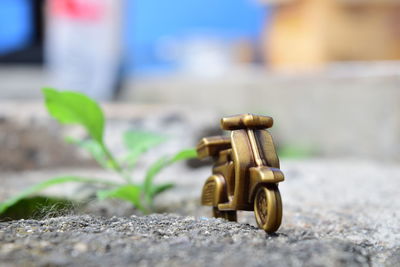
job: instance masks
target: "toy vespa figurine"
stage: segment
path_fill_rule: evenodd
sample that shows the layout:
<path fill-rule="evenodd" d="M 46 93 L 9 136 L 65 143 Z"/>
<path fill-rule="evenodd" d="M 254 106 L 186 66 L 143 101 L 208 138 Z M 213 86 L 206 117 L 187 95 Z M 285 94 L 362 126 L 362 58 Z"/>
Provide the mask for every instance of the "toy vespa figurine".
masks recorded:
<path fill-rule="evenodd" d="M 269 233 L 275 232 L 280 227 L 282 216 L 282 203 L 277 183 L 284 181 L 284 176 L 280 169 L 279 160 L 275 150 L 272 138 L 266 129 L 272 127 L 274 120 L 270 117 L 247 114 L 222 118 L 221 123 L 222 129 L 231 131 L 231 137 L 219 136 L 203 138 L 197 146 L 198 158 L 213 157 L 215 163 L 213 167 L 212 174 L 206 181 L 203 187 L 201 201 L 203 205 L 212 206 L 214 217 L 237 221 L 237 210 L 254 211 L 258 226 Z"/>

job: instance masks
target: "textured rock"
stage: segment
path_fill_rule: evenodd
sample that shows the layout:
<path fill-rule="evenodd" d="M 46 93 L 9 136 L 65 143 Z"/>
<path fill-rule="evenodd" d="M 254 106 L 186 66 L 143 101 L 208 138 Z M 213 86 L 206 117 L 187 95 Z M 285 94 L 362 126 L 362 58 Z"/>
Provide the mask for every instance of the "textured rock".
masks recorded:
<path fill-rule="evenodd" d="M 267 265 L 276 266 L 370 266 L 372 250 L 368 246 L 330 237 L 321 237 L 308 230 L 297 228 L 285 228 L 276 235 L 267 235 L 261 230 L 247 224 L 230 223 L 223 220 L 165 215 L 152 215 L 143 217 L 117 218 L 103 219 L 90 216 L 63 217 L 41 221 L 21 221 L 1 224 L 0 238 L 1 242 L 0 259 L 2 263 L 21 265 L 35 264 L 45 266 L 53 265 L 96 266 L 124 266 L 131 264 L 142 266 L 259 266 Z"/>
<path fill-rule="evenodd" d="M 182 165 L 176 165 L 165 171 L 156 179 L 173 181 L 177 184 L 176 188 L 160 196 L 157 201 L 158 209 L 181 215 L 128 216 L 134 212 L 129 206 L 107 201 L 96 204 L 82 212 L 120 216 L 111 218 L 90 215 L 57 217 L 39 221 L 35 220 L 15 221 L 0 224 L 0 263 L 12 265 L 33 265 L 38 266 L 69 265 L 102 266 L 135 264 L 141 266 L 180 266 L 184 265 L 203 266 L 399 266 L 400 238 L 400 203 L 398 199 L 400 188 L 400 166 L 367 161 L 343 160 L 306 160 L 283 161 L 281 166 L 287 178 L 280 186 L 284 207 L 283 223 L 276 235 L 267 235 L 255 226 L 252 212 L 240 212 L 238 224 L 210 218 L 210 207 L 199 207 L 198 200 L 202 184 L 210 171 L 209 167 L 190 171 Z M 16 179 L 4 177 L 7 187 L 11 188 Z M 34 176 L 39 177 L 46 172 L 40 172 L 30 177 L 32 183 Z M 22 180 L 29 180 L 27 174 Z M 69 190 L 62 186 L 64 193 Z M 62 191 L 53 191 L 56 195 Z"/>

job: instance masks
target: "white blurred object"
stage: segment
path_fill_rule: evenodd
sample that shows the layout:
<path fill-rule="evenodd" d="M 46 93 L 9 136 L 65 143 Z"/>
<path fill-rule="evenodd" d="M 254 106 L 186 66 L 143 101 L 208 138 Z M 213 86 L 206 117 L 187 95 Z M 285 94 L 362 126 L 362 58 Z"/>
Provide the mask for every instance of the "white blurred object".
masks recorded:
<path fill-rule="evenodd" d="M 122 0 L 48 0 L 47 5 L 47 25 L 46 54 L 49 73 L 52 86 L 62 89 L 74 90 L 82 92 L 98 100 L 108 100 L 112 98 L 113 92 L 116 87 L 121 60 L 121 20 Z"/>
<path fill-rule="evenodd" d="M 197 37 L 191 37 L 179 41 L 172 38 L 166 38 L 160 39 L 159 43 L 158 56 L 165 60 L 174 61 L 177 63 L 179 70 L 186 74 L 197 76 L 210 77 L 217 77 L 229 71 L 236 63 L 234 60 L 234 52 L 232 43 L 215 38 L 204 36 L 199 36 Z"/>
<path fill-rule="evenodd" d="M 224 42 L 208 39 L 194 39 L 189 42 L 183 48 L 181 61 L 182 69 L 190 73 L 195 74 L 207 76 L 216 76 L 221 75 L 229 69 L 232 64 L 232 52 L 228 45 L 223 43 Z"/>

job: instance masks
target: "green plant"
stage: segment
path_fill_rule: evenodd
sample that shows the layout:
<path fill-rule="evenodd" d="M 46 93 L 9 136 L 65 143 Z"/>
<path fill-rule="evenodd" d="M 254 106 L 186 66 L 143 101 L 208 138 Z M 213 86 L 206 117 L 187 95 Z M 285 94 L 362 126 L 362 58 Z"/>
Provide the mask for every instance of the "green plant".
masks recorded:
<path fill-rule="evenodd" d="M 84 128 L 89 136 L 88 140 L 78 140 L 68 137 L 67 142 L 75 144 L 88 151 L 97 162 L 104 168 L 117 172 L 122 179 L 119 183 L 83 177 L 69 176 L 57 177 L 38 184 L 30 188 L 0 204 L 0 214 L 23 199 L 48 187 L 71 182 L 99 184 L 106 188 L 95 193 L 100 200 L 108 198 L 119 198 L 130 202 L 137 208 L 146 213 L 150 212 L 153 208 L 153 201 L 156 195 L 174 186 L 170 183 L 156 184 L 154 181 L 155 176 L 164 168 L 178 161 L 195 157 L 196 153 L 194 149 L 183 150 L 172 156 L 163 156 L 149 167 L 144 178 L 141 182 L 133 180 L 131 175 L 136 163 L 142 154 L 154 147 L 166 141 L 167 137 L 152 133 L 139 131 L 129 131 L 123 134 L 123 141 L 128 152 L 124 157 L 117 159 L 111 152 L 104 141 L 104 131 L 105 121 L 103 111 L 96 102 L 85 95 L 80 93 L 69 91 L 59 91 L 49 88 L 43 88 L 43 92 L 45 99 L 45 104 L 50 115 L 62 124 L 78 124 Z"/>
<path fill-rule="evenodd" d="M 316 150 L 313 146 L 302 144 L 303 145 L 295 144 L 290 144 L 288 145 L 278 146 L 278 154 L 280 158 L 284 158 L 299 159 L 309 158 L 314 156 L 317 154 Z"/>

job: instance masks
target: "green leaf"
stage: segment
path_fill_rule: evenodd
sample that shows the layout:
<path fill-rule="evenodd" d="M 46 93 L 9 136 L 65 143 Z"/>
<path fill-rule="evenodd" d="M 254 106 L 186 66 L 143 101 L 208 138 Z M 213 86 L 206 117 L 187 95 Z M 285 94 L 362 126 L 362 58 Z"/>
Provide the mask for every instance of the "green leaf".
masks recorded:
<path fill-rule="evenodd" d="M 171 157 L 164 156 L 151 165 L 147 171 L 143 186 L 146 197 L 151 197 L 152 186 L 154 178 L 161 170 L 170 165 L 178 161 L 197 157 L 197 153 L 195 149 L 186 149 L 177 153 Z"/>
<path fill-rule="evenodd" d="M 182 150 L 176 154 L 171 158 L 171 164 L 176 162 L 179 161 L 193 158 L 197 158 L 197 153 L 195 149 L 184 149 L 186 150 Z"/>
<path fill-rule="evenodd" d="M 103 200 L 107 198 L 117 198 L 129 201 L 130 202 L 136 207 L 140 209 L 141 211 L 145 211 L 144 207 L 142 206 L 140 197 L 141 195 L 141 187 L 136 185 L 124 185 L 126 186 L 121 186 L 115 189 L 109 190 L 101 190 L 97 192 L 97 197 L 101 200 Z"/>
<path fill-rule="evenodd" d="M 166 136 L 150 132 L 133 130 L 132 130 L 125 132 L 123 137 L 126 147 L 131 150 L 147 150 L 164 142 L 168 139 L 167 138 Z"/>
<path fill-rule="evenodd" d="M 93 139 L 103 145 L 104 119 L 104 115 L 99 105 L 94 100 L 83 94 L 70 91 L 63 91 L 61 92 L 51 88 L 43 88 L 42 91 L 45 97 L 45 103 L 48 111 L 55 119 L 64 124 L 78 124 L 84 127 Z"/>
<path fill-rule="evenodd" d="M 111 161 L 109 160 L 107 155 L 100 144 L 96 141 L 92 139 L 84 140 L 79 140 L 71 137 L 67 137 L 66 140 L 68 143 L 76 145 L 90 153 L 93 158 L 97 161 L 99 165 L 106 169 L 113 169 L 113 166 Z"/>
<path fill-rule="evenodd" d="M 17 195 L 8 199 L 0 204 L 0 214 L 13 205 L 22 199 L 34 194 L 47 188 L 52 186 L 69 182 L 93 183 L 105 184 L 110 185 L 115 185 L 114 183 L 95 179 L 81 177 L 71 176 L 64 176 L 62 177 L 53 178 L 37 184 L 33 186 L 28 188 Z"/>
<path fill-rule="evenodd" d="M 125 162 L 131 169 L 135 165 L 139 157 L 144 153 L 150 149 L 167 141 L 167 138 L 163 135 L 161 135 L 154 133 L 142 131 L 134 131 L 130 130 L 130 131 L 125 132 L 123 137 L 124 143 L 128 150 L 129 150 L 129 154 L 125 156 Z"/>
<path fill-rule="evenodd" d="M 175 185 L 172 183 L 165 183 L 167 184 L 156 185 L 151 188 L 151 194 L 150 192 L 151 197 L 154 197 L 159 194 L 174 187 Z"/>

